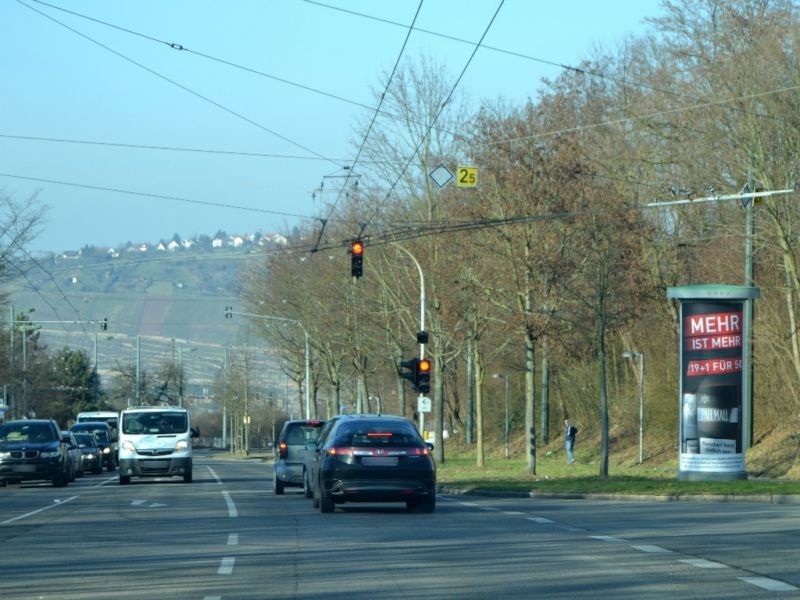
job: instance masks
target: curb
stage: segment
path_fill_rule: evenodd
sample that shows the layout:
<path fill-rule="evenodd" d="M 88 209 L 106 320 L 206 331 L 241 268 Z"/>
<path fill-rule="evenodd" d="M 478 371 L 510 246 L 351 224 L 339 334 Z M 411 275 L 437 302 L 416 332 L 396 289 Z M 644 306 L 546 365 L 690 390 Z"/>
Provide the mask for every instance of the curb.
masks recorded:
<path fill-rule="evenodd" d="M 656 495 L 613 493 L 609 494 L 595 493 L 539 492 L 535 490 L 524 492 L 451 488 L 444 486 L 438 486 L 438 493 L 453 495 L 467 495 L 487 497 L 514 498 L 586 500 L 646 502 L 744 502 L 780 505 L 800 505 L 800 495 L 768 494 L 736 495 Z"/>

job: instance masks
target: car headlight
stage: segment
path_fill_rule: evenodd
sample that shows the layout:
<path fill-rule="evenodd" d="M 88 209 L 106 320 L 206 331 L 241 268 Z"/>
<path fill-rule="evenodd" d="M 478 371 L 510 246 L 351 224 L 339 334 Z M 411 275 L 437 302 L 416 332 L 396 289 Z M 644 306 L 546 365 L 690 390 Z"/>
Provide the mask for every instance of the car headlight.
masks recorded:
<path fill-rule="evenodd" d="M 128 452 L 131 452 L 135 453 L 136 451 L 135 445 L 130 441 L 125 441 L 122 445 L 122 449 Z"/>
<path fill-rule="evenodd" d="M 109 454 L 111 451 L 109 447 L 107 447 L 102 449 L 103 454 Z"/>
<path fill-rule="evenodd" d="M 60 455 L 58 451 L 43 451 L 45 452 L 40 452 L 40 457 L 43 458 L 56 458 Z"/>
<path fill-rule="evenodd" d="M 0 452 L 0 460 L 5 460 L 10 458 L 11 457 L 11 453 L 9 452 Z"/>
<path fill-rule="evenodd" d="M 187 451 L 188 447 L 188 442 L 185 440 L 181 440 L 176 443 L 175 450 L 179 452 Z"/>

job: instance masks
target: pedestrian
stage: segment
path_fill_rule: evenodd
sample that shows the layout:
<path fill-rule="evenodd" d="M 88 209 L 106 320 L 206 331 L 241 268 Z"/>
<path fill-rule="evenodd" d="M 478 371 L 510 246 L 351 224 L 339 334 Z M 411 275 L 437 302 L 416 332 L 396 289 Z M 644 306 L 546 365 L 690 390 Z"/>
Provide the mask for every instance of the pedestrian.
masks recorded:
<path fill-rule="evenodd" d="M 574 453 L 573 455 L 576 433 L 577 435 L 578 430 L 575 426 L 570 424 L 569 418 L 565 418 L 565 444 L 567 456 L 567 460 L 569 464 L 574 463 Z"/>

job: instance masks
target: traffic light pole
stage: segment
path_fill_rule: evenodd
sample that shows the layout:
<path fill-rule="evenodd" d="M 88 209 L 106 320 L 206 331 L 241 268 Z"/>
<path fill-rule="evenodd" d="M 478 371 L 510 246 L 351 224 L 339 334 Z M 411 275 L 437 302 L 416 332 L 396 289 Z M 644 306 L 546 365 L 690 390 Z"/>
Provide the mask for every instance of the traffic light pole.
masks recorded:
<path fill-rule="evenodd" d="M 310 420 L 310 370 L 309 337 L 307 330 L 299 320 L 289 318 L 267 315 L 263 315 L 233 311 L 230 307 L 226 307 L 226 315 L 238 315 L 260 319 L 281 321 L 293 323 L 299 326 L 302 330 L 304 334 L 305 350 L 305 418 Z"/>
<path fill-rule="evenodd" d="M 426 301 L 425 294 L 425 283 L 424 274 L 421 266 L 413 254 L 401 245 L 396 243 L 391 243 L 397 248 L 401 250 L 411 258 L 417 269 L 420 281 L 420 325 L 419 332 L 425 332 L 425 305 Z M 420 430 L 425 436 L 425 413 L 420 411 Z M 420 360 L 425 359 L 425 343 L 419 343 L 419 356 Z M 425 395 L 420 393 L 418 399 Z"/>

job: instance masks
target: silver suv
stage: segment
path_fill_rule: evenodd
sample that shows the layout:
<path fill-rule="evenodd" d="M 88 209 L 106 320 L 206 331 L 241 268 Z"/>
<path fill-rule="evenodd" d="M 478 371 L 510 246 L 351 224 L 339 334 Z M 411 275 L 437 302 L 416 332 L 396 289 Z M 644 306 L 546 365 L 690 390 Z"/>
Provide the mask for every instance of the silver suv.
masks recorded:
<path fill-rule="evenodd" d="M 285 487 L 302 487 L 306 490 L 310 490 L 306 484 L 305 463 L 306 456 L 309 452 L 306 447 L 307 442 L 315 442 L 320 431 L 326 421 L 313 419 L 315 420 L 292 420 L 286 421 L 279 435 L 275 449 L 274 475 L 273 479 L 275 495 L 282 495 Z"/>

